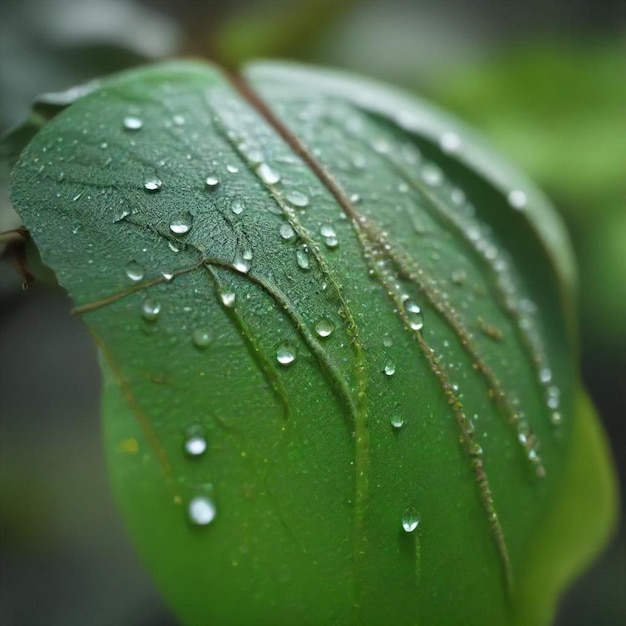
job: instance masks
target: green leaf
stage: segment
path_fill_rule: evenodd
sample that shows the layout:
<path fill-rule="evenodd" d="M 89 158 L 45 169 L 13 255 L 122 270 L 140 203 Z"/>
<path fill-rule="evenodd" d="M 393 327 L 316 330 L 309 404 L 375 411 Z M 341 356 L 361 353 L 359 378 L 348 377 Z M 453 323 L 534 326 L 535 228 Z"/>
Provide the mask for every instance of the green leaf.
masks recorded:
<path fill-rule="evenodd" d="M 13 173 L 12 199 L 48 263 L 71 294 L 99 346 L 104 377 L 103 408 L 107 453 L 114 488 L 134 539 L 164 595 L 183 623 L 460 624 L 545 623 L 553 613 L 557 594 L 605 540 L 613 519 L 612 476 L 606 451 L 587 437 L 598 430 L 592 413 L 576 411 L 577 368 L 572 299 L 574 278 L 568 244 L 556 215 L 534 187 L 461 124 L 420 101 L 360 79 L 302 67 L 268 63 L 254 64 L 235 80 L 208 64 L 172 63 L 116 75 L 49 121 L 24 151 Z M 580 496 L 591 490 L 597 499 L 592 510 Z"/>

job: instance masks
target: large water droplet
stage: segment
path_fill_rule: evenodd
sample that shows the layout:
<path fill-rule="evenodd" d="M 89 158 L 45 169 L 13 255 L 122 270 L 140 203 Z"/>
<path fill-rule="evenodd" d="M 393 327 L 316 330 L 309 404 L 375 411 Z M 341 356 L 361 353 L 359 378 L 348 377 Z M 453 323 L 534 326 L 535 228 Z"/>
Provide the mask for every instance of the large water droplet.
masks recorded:
<path fill-rule="evenodd" d="M 296 260 L 299 267 L 304 270 L 310 270 L 310 264 L 309 253 L 307 244 L 304 244 L 296 249 Z"/>
<path fill-rule="evenodd" d="M 287 241 L 291 240 L 295 238 L 295 232 L 293 228 L 290 223 L 284 222 L 280 227 L 279 231 L 282 238 Z"/>
<path fill-rule="evenodd" d="M 287 343 L 282 343 L 278 348 L 276 354 L 277 361 L 282 365 L 285 366 L 289 365 L 295 361 L 296 355 L 296 350 L 291 344 Z"/>
<path fill-rule="evenodd" d="M 146 298 L 143 302 L 141 307 L 142 315 L 144 319 L 151 322 L 156 321 L 159 315 L 161 310 L 161 306 L 159 302 L 150 298 Z"/>
<path fill-rule="evenodd" d="M 334 329 L 334 325 L 329 319 L 323 318 L 317 322 L 315 326 L 315 330 L 318 335 L 323 338 L 330 336 Z"/>
<path fill-rule="evenodd" d="M 402 417 L 398 416 L 392 416 L 390 419 L 391 426 L 395 429 L 398 430 L 404 426 L 404 420 Z"/>
<path fill-rule="evenodd" d="M 249 272 L 251 265 L 250 259 L 245 259 L 243 253 L 237 252 L 233 261 L 233 265 L 234 269 L 244 274 Z"/>
<path fill-rule="evenodd" d="M 304 194 L 296 190 L 292 190 L 287 192 L 285 196 L 286 200 L 293 206 L 298 208 L 302 208 L 306 207 L 309 203 L 308 197 Z"/>
<path fill-rule="evenodd" d="M 173 234 L 180 235 L 186 235 L 190 230 L 192 226 L 193 216 L 188 212 L 184 212 L 172 218 L 169 226 L 170 230 Z"/>
<path fill-rule="evenodd" d="M 142 128 L 143 124 L 142 120 L 138 117 L 129 115 L 125 117 L 123 121 L 123 125 L 124 129 L 131 131 L 136 131 Z"/>
<path fill-rule="evenodd" d="M 219 184 L 219 179 L 217 176 L 213 175 L 209 175 L 206 179 L 206 185 L 207 189 L 212 190 L 216 189 Z"/>
<path fill-rule="evenodd" d="M 230 207 L 232 212 L 236 215 L 240 215 L 244 210 L 244 204 L 241 200 L 237 199 L 236 199 L 231 202 L 231 203 Z"/>
<path fill-rule="evenodd" d="M 323 224 L 320 228 L 320 234 L 324 237 L 336 237 L 336 232 L 332 224 Z"/>
<path fill-rule="evenodd" d="M 229 308 L 233 307 L 236 299 L 236 295 L 235 292 L 224 292 L 221 294 L 221 298 L 223 305 Z"/>
<path fill-rule="evenodd" d="M 159 191 L 162 187 L 162 181 L 158 178 L 154 177 L 149 179 L 144 182 L 144 190 L 151 192 L 155 192 Z"/>
<path fill-rule="evenodd" d="M 404 308 L 410 328 L 416 331 L 422 329 L 424 324 L 423 315 L 422 311 L 418 304 L 408 299 L 404 304 Z"/>
<path fill-rule="evenodd" d="M 523 209 L 526 205 L 527 201 L 527 196 L 523 191 L 519 190 L 513 190 L 508 194 L 507 199 L 511 207 L 515 209 L 519 210 Z"/>
<path fill-rule="evenodd" d="M 206 349 L 212 343 L 213 339 L 211 332 L 208 329 L 200 328 L 193 331 L 192 336 L 192 341 L 195 346 L 200 349 Z"/>
<path fill-rule="evenodd" d="M 270 185 L 277 184 L 280 180 L 280 175 L 267 164 L 268 163 L 262 162 L 258 167 L 257 171 L 259 176 L 264 183 Z"/>
<path fill-rule="evenodd" d="M 190 520 L 193 524 L 202 526 L 210 524 L 215 518 L 217 513 L 215 502 L 210 498 L 202 496 L 196 496 L 190 501 L 188 507 L 188 515 Z"/>
<path fill-rule="evenodd" d="M 144 269 L 136 260 L 131 260 L 126 266 L 125 271 L 126 275 L 130 280 L 134 282 L 138 282 L 143 279 L 145 274 Z"/>
<path fill-rule="evenodd" d="M 416 509 L 413 507 L 408 507 L 404 512 L 402 516 L 402 527 L 405 532 L 410 533 L 415 531 L 418 527 L 421 521 L 420 516 Z"/>
<path fill-rule="evenodd" d="M 201 457 L 206 451 L 208 446 L 203 427 L 199 423 L 189 428 L 186 433 L 183 447 L 186 454 L 191 457 Z"/>

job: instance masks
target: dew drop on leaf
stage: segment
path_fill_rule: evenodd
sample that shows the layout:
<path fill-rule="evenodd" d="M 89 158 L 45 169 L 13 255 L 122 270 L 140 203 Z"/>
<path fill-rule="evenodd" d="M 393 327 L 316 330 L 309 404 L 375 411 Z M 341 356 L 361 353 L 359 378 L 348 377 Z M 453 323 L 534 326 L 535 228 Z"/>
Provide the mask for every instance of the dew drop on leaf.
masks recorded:
<path fill-rule="evenodd" d="M 280 236 L 287 241 L 291 240 L 295 238 L 295 233 L 292 227 L 289 223 L 285 222 L 280 227 Z"/>
<path fill-rule="evenodd" d="M 202 350 L 208 348 L 212 342 L 213 338 L 211 333 L 208 329 L 200 328 L 193 331 L 192 336 L 193 345 Z"/>
<path fill-rule="evenodd" d="M 411 300 L 407 300 L 404 304 L 404 308 L 408 321 L 409 325 L 411 329 L 416 331 L 422 329 L 424 324 L 423 314 L 419 305 Z"/>
<path fill-rule="evenodd" d="M 394 375 L 396 371 L 396 367 L 395 363 L 391 360 L 387 360 L 385 364 L 383 369 L 384 373 L 388 376 L 392 376 Z"/>
<path fill-rule="evenodd" d="M 161 307 L 159 302 L 150 298 L 146 298 L 143 302 L 141 307 L 142 315 L 144 319 L 151 322 L 156 321 L 160 313 Z"/>
<path fill-rule="evenodd" d="M 278 347 L 276 354 L 276 358 L 279 363 L 284 366 L 289 365 L 295 361 L 296 355 L 296 350 L 292 345 L 287 343 L 283 343 Z"/>
<path fill-rule="evenodd" d="M 145 274 L 144 269 L 136 260 L 132 260 L 126 265 L 125 270 L 126 275 L 132 282 L 138 282 L 143 279 Z"/>
<path fill-rule="evenodd" d="M 526 194 L 520 190 L 513 190 L 508 194 L 507 199 L 511 207 L 515 209 L 520 210 L 526 206 L 527 200 Z"/>
<path fill-rule="evenodd" d="M 308 248 L 307 244 L 304 244 L 296 249 L 296 260 L 299 267 L 304 270 L 310 270 L 310 262 Z"/>
<path fill-rule="evenodd" d="M 202 456 L 206 451 L 208 446 L 204 430 L 200 424 L 196 424 L 188 429 L 185 435 L 184 446 L 184 451 L 188 456 L 196 458 Z"/>
<path fill-rule="evenodd" d="M 436 166 L 432 164 L 425 164 L 422 170 L 422 178 L 425 183 L 429 186 L 434 187 L 439 186 L 443 180 L 443 176 L 441 170 Z"/>
<path fill-rule="evenodd" d="M 258 167 L 258 174 L 261 179 L 265 184 L 269 185 L 273 185 L 279 182 L 281 177 L 275 170 L 270 167 L 267 163 L 263 162 Z"/>
<path fill-rule="evenodd" d="M 144 182 L 144 189 L 149 192 L 157 192 L 161 189 L 162 185 L 162 181 L 158 178 L 154 177 L 149 179 Z"/>
<path fill-rule="evenodd" d="M 206 179 L 206 185 L 207 189 L 212 190 L 216 189 L 219 184 L 219 180 L 217 176 L 213 175 L 209 175 Z"/>
<path fill-rule="evenodd" d="M 398 416 L 392 416 L 390 419 L 391 426 L 395 429 L 398 430 L 404 426 L 404 420 L 402 417 Z"/>
<path fill-rule="evenodd" d="M 192 224 L 192 217 L 189 212 L 185 212 L 176 216 L 170 221 L 169 228 L 172 233 L 176 235 L 186 235 L 190 231 Z"/>
<path fill-rule="evenodd" d="M 285 197 L 288 202 L 293 206 L 299 208 L 305 208 L 309 204 L 309 200 L 307 196 L 303 193 L 297 190 L 293 190 L 286 193 Z"/>
<path fill-rule="evenodd" d="M 208 525 L 215 519 L 217 511 L 215 503 L 212 499 L 204 496 L 198 496 L 191 499 L 188 506 L 188 514 L 190 522 L 195 525 L 202 526 Z"/>
<path fill-rule="evenodd" d="M 315 330 L 318 335 L 323 338 L 330 336 L 334 329 L 334 325 L 329 319 L 323 318 L 317 322 L 315 326 Z"/>
<path fill-rule="evenodd" d="M 402 516 L 402 527 L 405 532 L 410 533 L 415 531 L 419 525 L 421 520 L 418 511 L 413 507 L 408 507 L 404 512 Z"/>
<path fill-rule="evenodd" d="M 143 125 L 143 121 L 138 117 L 129 115 L 124 118 L 123 122 L 123 126 L 125 130 L 132 131 L 136 131 L 141 129 Z"/>
<path fill-rule="evenodd" d="M 236 298 L 236 294 L 233 292 L 225 292 L 221 294 L 221 298 L 222 302 L 225 307 L 230 308 L 234 305 Z"/>
<path fill-rule="evenodd" d="M 238 215 L 240 215 L 244 210 L 244 204 L 241 200 L 237 199 L 236 199 L 231 202 L 230 208 L 233 214 Z"/>

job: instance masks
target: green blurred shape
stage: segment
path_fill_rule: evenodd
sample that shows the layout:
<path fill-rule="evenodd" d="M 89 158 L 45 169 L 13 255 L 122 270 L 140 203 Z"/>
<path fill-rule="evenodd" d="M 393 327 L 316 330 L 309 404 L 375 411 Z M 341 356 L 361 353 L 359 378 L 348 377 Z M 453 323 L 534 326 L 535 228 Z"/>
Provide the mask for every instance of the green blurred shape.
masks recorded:
<path fill-rule="evenodd" d="M 342 17 L 354 4 L 353 0 L 297 0 L 287 3 L 281 3 L 270 0 L 265 0 L 261 2 L 245 4 L 226 18 L 214 36 L 217 56 L 222 62 L 235 67 L 247 60 L 262 57 L 297 59 L 309 59 L 311 53 L 330 26 Z"/>

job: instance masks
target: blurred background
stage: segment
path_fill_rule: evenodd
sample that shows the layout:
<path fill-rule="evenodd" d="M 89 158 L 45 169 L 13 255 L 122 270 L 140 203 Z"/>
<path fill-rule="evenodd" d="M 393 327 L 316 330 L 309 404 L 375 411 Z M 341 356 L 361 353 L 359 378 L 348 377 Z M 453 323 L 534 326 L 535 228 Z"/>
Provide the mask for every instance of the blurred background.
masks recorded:
<path fill-rule="evenodd" d="M 86 80 L 149 61 L 183 55 L 219 59 L 232 65 L 252 57 L 290 58 L 352 70 L 414 91 L 453 111 L 483 131 L 497 148 L 529 173 L 551 197 L 568 224 L 579 262 L 583 376 L 606 425 L 621 479 L 622 503 L 626 478 L 626 6 L 625 0 L 482 0 L 412 1 L 290 0 L 217 2 L 188 0 L 3 0 L 0 8 L 0 130 L 6 130 L 27 116 L 33 98 L 42 92 L 63 90 Z M 0 619 L 2 626 L 172 626 L 176 625 L 134 554 L 111 500 L 105 475 L 98 411 L 99 377 L 94 348 L 80 320 L 69 315 L 70 303 L 61 291 L 36 284 L 23 293 L 20 278 L 7 263 L 0 263 Z M 626 546 L 623 522 L 612 543 L 596 563 L 564 596 L 557 619 L 558 626 L 626 624 Z M 0 184 L 0 232 L 20 225 L 8 203 L 5 171 Z"/>

